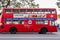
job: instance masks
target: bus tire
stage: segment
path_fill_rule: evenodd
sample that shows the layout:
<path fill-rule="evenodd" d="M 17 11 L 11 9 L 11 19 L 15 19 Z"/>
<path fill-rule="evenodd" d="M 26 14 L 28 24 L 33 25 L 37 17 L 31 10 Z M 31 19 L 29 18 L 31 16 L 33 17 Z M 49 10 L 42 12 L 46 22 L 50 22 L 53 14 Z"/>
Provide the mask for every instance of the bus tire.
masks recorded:
<path fill-rule="evenodd" d="M 40 32 L 38 33 L 41 34 L 46 34 L 48 30 L 46 28 L 42 28 Z"/>
<path fill-rule="evenodd" d="M 12 27 L 10 30 L 10 34 L 16 34 L 17 31 L 16 28 Z"/>

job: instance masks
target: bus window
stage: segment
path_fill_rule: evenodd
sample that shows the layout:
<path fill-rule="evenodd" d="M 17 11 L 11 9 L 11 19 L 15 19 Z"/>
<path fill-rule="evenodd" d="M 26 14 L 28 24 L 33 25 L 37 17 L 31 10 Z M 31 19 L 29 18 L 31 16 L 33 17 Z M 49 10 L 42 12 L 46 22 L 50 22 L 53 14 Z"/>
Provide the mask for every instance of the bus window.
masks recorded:
<path fill-rule="evenodd" d="M 42 12 L 45 12 L 44 8 L 43 10 L 39 10 Z"/>
<path fill-rule="evenodd" d="M 11 12 L 11 10 L 9 9 L 5 9 L 6 14 L 7 13 Z"/>
<path fill-rule="evenodd" d="M 20 24 L 24 24 L 24 20 L 20 20 Z"/>
<path fill-rule="evenodd" d="M 45 10 L 45 14 L 51 13 L 49 11 L 49 10 Z"/>
<path fill-rule="evenodd" d="M 33 9 L 27 9 L 26 12 L 27 13 L 29 14 L 33 13 Z"/>
<path fill-rule="evenodd" d="M 26 12 L 26 9 L 20 9 L 19 13 L 20 12 Z"/>
<path fill-rule="evenodd" d="M 48 20 L 45 20 L 44 23 L 47 24 L 48 24 Z"/>
<path fill-rule="evenodd" d="M 32 11 L 36 14 L 38 13 L 39 15 L 40 11 L 39 9 L 36 9 Z"/>
<path fill-rule="evenodd" d="M 18 13 L 20 11 L 16 9 L 15 9 L 11 11 L 14 13 Z"/>
<path fill-rule="evenodd" d="M 13 24 L 19 24 L 19 21 L 17 20 L 13 20 Z"/>
<path fill-rule="evenodd" d="M 26 10 L 27 9 L 21 9 L 18 11 L 22 14 L 25 14 Z"/>
<path fill-rule="evenodd" d="M 12 24 L 12 21 L 10 20 L 4 22 L 7 24 Z"/>
<path fill-rule="evenodd" d="M 55 21 L 50 21 L 50 25 L 53 26 L 55 25 Z"/>
<path fill-rule="evenodd" d="M 45 9 L 45 12 L 49 12 L 50 11 Z"/>
<path fill-rule="evenodd" d="M 38 9 L 34 10 L 34 12 L 40 12 L 39 8 L 38 10 L 36 10 Z"/>
<path fill-rule="evenodd" d="M 42 9 L 41 11 L 41 8 L 38 12 L 39 13 L 40 11 L 41 15 L 43 13 L 44 15 L 46 11 L 47 11 L 49 10 Z"/>
<path fill-rule="evenodd" d="M 55 10 L 49 10 L 50 13 L 53 14 L 55 13 Z"/>
<path fill-rule="evenodd" d="M 40 20 L 36 20 L 36 24 L 44 24 L 44 21 Z"/>
<path fill-rule="evenodd" d="M 33 9 L 27 9 L 27 12 L 33 12 Z"/>
<path fill-rule="evenodd" d="M 56 13 L 55 12 L 55 10 L 52 10 L 52 14 Z"/>

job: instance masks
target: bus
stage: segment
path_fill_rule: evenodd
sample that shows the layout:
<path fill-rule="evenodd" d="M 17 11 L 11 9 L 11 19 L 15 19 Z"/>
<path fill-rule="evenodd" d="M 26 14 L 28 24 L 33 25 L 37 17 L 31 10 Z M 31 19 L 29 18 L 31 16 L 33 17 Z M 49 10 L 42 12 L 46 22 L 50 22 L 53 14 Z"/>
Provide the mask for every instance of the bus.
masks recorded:
<path fill-rule="evenodd" d="M 56 27 L 55 22 L 57 19 L 57 13 L 55 8 L 3 8 L 2 11 L 1 19 L 0 20 L 1 20 L 0 25 L 0 32 L 10 32 L 12 34 L 16 34 L 18 32 L 38 32 L 40 34 L 46 34 L 48 32 L 57 32 L 57 25 Z"/>

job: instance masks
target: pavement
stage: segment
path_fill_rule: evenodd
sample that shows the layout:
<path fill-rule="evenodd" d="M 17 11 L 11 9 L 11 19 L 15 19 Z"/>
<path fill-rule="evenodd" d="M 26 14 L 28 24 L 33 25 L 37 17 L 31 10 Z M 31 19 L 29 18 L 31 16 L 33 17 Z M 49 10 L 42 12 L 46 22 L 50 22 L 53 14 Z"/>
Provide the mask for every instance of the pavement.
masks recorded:
<path fill-rule="evenodd" d="M 54 32 L 45 34 L 39 34 L 35 32 L 29 33 L 23 33 L 25 32 L 21 33 L 14 34 L 6 33 L 0 33 L 0 40 L 60 40 L 60 29 L 58 29 L 58 32 Z"/>
<path fill-rule="evenodd" d="M 60 29 L 58 29 L 58 32 L 54 32 L 45 34 L 38 34 L 37 32 L 25 33 L 26 32 L 14 34 L 6 33 L 0 33 L 0 40 L 60 40 Z"/>

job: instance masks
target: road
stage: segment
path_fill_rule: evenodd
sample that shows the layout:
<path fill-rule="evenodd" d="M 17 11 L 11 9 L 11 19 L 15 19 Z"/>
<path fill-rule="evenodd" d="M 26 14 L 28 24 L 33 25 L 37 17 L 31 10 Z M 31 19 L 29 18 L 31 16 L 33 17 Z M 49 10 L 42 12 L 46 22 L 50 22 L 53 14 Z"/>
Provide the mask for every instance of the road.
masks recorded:
<path fill-rule="evenodd" d="M 41 40 L 39 39 L 44 40 L 59 40 L 60 38 L 60 32 L 56 32 L 54 33 L 50 33 L 44 34 L 32 33 L 20 33 L 14 34 L 4 33 L 0 33 L 0 40 Z"/>

